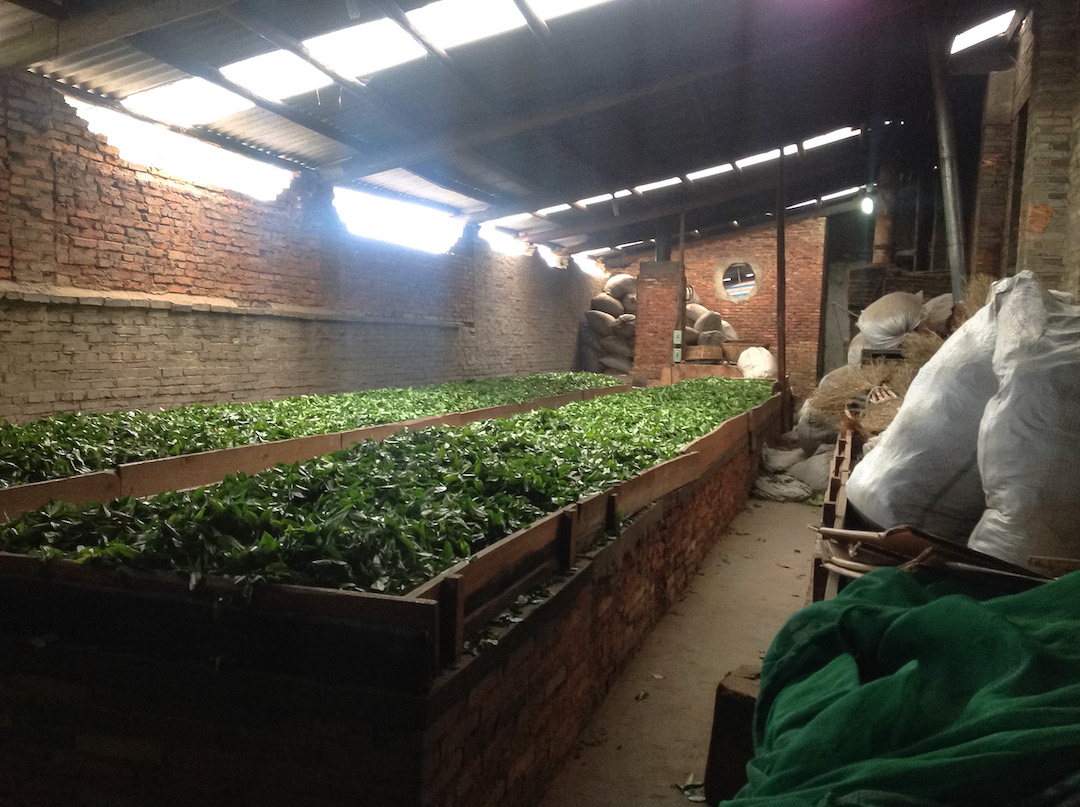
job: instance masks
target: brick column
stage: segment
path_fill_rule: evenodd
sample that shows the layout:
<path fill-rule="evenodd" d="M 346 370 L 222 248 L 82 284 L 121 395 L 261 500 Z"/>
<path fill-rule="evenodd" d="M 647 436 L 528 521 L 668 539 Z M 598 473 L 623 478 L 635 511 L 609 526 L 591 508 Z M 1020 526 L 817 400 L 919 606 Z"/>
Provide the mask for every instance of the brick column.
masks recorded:
<path fill-rule="evenodd" d="M 1016 81 L 1016 70 L 990 73 L 984 106 L 980 155 L 975 198 L 974 222 L 969 264 L 970 274 L 986 274 L 996 277 L 1002 276 L 1005 263 L 1006 235 L 1009 229 L 1010 180 L 1013 163 L 1014 90 Z"/>
<path fill-rule="evenodd" d="M 1080 194 L 1070 189 L 1070 173 L 1075 145 L 1074 132 L 1080 99 L 1080 82 L 1077 75 L 1077 42 L 1080 35 L 1080 14 L 1075 3 L 1068 0 L 1041 0 L 1035 6 L 1029 19 L 1032 26 L 1031 87 L 1028 105 L 1028 123 L 1020 217 L 1017 269 L 1031 269 L 1051 288 L 1067 285 L 1064 281 L 1080 271 L 1075 262 L 1066 270 L 1066 252 L 1078 253 L 1077 236 L 1069 233 L 1070 203 L 1074 197 L 1080 202 Z"/>
<path fill-rule="evenodd" d="M 638 309 L 635 342 L 635 357 L 633 373 L 649 379 L 659 379 L 662 368 L 671 364 L 672 337 L 676 321 L 676 304 L 679 285 L 679 263 L 670 262 L 641 262 L 638 277 Z"/>

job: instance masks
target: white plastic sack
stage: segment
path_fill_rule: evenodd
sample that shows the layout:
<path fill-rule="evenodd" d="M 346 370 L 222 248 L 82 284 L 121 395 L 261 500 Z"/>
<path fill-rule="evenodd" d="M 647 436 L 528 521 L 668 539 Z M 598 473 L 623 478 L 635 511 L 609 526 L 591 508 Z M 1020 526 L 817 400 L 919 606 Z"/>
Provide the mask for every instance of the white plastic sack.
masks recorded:
<path fill-rule="evenodd" d="M 870 522 L 884 528 L 906 523 L 958 543 L 965 543 L 986 507 L 976 453 L 978 426 L 987 403 L 996 392 L 999 384 L 991 366 L 997 331 L 994 305 L 982 308 L 947 339 L 914 379 L 895 419 L 882 436 L 880 445 L 855 466 L 847 483 L 848 502 Z M 996 296 L 1009 295 L 1016 283 L 1015 277 L 996 283 Z"/>
<path fill-rule="evenodd" d="M 866 339 L 866 347 L 873 349 L 893 349 L 899 346 L 906 335 L 917 327 L 922 316 L 922 293 L 892 292 L 871 303 L 858 318 L 859 329 Z"/>
<path fill-rule="evenodd" d="M 860 332 L 853 337 L 849 346 L 847 360 L 848 365 L 859 365 L 862 361 L 862 352 L 866 344 L 866 337 Z"/>
<path fill-rule="evenodd" d="M 832 458 L 834 447 L 826 444 L 819 447 L 815 454 L 794 464 L 787 469 L 787 473 L 794 478 L 802 482 L 814 493 L 823 493 L 828 486 L 830 475 Z"/>
<path fill-rule="evenodd" d="M 626 295 L 637 291 L 637 278 L 631 275 L 623 273 L 614 275 L 605 283 L 604 290 L 605 293 L 619 300 Z"/>
<path fill-rule="evenodd" d="M 591 309 L 608 313 L 614 317 L 618 317 L 625 313 L 623 305 L 614 297 L 605 293 L 601 293 L 593 297 L 591 301 Z"/>
<path fill-rule="evenodd" d="M 723 331 L 723 320 L 720 314 L 711 311 L 707 311 L 694 322 L 694 327 L 701 333 L 708 331 Z"/>
<path fill-rule="evenodd" d="M 692 326 L 696 325 L 697 320 L 710 311 L 704 306 L 697 303 L 687 303 L 685 308 L 686 318 L 686 324 Z"/>
<path fill-rule="evenodd" d="M 721 320 L 721 330 L 723 331 L 725 339 L 731 341 L 738 340 L 738 335 L 732 324 L 725 320 Z"/>
<path fill-rule="evenodd" d="M 778 370 L 777 360 L 767 349 L 760 347 L 750 347 L 743 351 L 739 356 L 737 363 L 738 368 L 744 378 L 755 379 L 776 378 Z"/>
<path fill-rule="evenodd" d="M 794 430 L 801 448 L 807 456 L 812 456 L 821 445 L 835 445 L 839 430 L 839 423 L 837 418 L 832 418 L 822 413 L 807 402 L 802 407 Z"/>
<path fill-rule="evenodd" d="M 788 475 L 781 474 L 773 477 L 758 477 L 755 481 L 753 491 L 755 496 L 769 500 L 782 502 L 797 501 L 803 501 L 811 496 L 812 492 L 806 484 Z"/>
<path fill-rule="evenodd" d="M 992 363 L 1001 387 L 987 405 L 979 430 L 978 464 L 986 494 L 986 508 L 971 537 L 970 547 L 1025 567 L 1031 555 L 1080 558 L 1080 340 L 1080 309 L 1064 303 L 1040 286 L 1030 271 L 1017 276 L 1017 288 L 1008 298 L 1000 301 L 997 342 Z"/>
<path fill-rule="evenodd" d="M 796 463 L 807 458 L 801 448 L 787 450 L 770 448 L 766 445 L 762 451 L 761 465 L 764 470 L 771 473 L 783 472 Z"/>
<path fill-rule="evenodd" d="M 933 298 L 922 305 L 921 325 L 942 336 L 948 336 L 947 323 L 952 314 L 954 303 L 952 293 L 946 293 Z"/>

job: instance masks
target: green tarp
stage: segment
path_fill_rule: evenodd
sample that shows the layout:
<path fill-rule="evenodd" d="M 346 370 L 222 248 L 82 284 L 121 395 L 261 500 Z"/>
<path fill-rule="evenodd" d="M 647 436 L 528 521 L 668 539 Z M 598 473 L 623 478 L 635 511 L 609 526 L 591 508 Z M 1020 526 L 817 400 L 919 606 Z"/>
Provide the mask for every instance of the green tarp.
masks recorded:
<path fill-rule="evenodd" d="M 756 755 L 748 767 L 749 783 L 729 805 L 1000 805 L 1021 803 L 1080 771 L 1080 572 L 1020 594 L 982 599 L 956 592 L 956 585 L 926 582 L 896 569 L 882 569 L 853 582 L 834 600 L 814 604 L 791 617 L 774 641 L 764 662 L 754 728 Z"/>

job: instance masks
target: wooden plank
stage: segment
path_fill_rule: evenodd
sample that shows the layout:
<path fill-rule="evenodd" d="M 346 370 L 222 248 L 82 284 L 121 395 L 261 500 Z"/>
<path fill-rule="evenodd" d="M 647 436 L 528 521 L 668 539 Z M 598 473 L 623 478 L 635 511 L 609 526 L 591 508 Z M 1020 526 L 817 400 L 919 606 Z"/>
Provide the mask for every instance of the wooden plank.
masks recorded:
<path fill-rule="evenodd" d="M 575 510 L 576 536 L 579 551 L 584 551 L 591 547 L 604 532 L 608 524 L 609 514 L 608 501 L 610 497 L 610 492 L 603 492 L 579 501 Z"/>
<path fill-rule="evenodd" d="M 110 470 L 0 489 L 0 523 L 13 519 L 24 512 L 36 509 L 54 500 L 73 503 L 96 502 L 107 502 L 119 497 L 121 493 L 120 479 L 116 472 Z"/>
<path fill-rule="evenodd" d="M 620 394 L 632 391 L 633 387 L 630 385 L 625 385 L 591 388 L 582 391 L 582 401 L 588 401 L 597 398 L 615 394 Z"/>
<path fill-rule="evenodd" d="M 622 483 L 617 489 L 619 507 L 624 517 L 628 517 L 673 491 L 698 478 L 702 467 L 699 457 L 694 453 L 682 455 L 653 467 Z"/>
<path fill-rule="evenodd" d="M 279 463 L 290 464 L 337 451 L 341 446 L 340 434 L 334 433 L 252 445 L 119 465 L 120 495 L 147 496 L 166 491 L 190 488 L 219 482 L 228 474 L 240 472 L 251 474 L 273 467 Z"/>
<path fill-rule="evenodd" d="M 749 427 L 752 433 L 768 425 L 775 418 L 779 418 L 781 413 L 782 405 L 782 396 L 778 394 L 774 394 L 761 404 L 749 410 Z"/>
<path fill-rule="evenodd" d="M 412 599 L 396 596 L 317 587 L 275 583 L 255 588 L 252 607 L 277 610 L 323 618 L 370 622 L 396 628 L 434 631 L 436 604 L 433 600 Z M 119 588 L 128 591 L 188 600 L 216 599 L 223 595 L 238 592 L 236 585 L 228 578 L 207 576 L 193 592 L 183 574 L 169 572 L 134 572 L 124 569 L 79 563 L 65 559 L 42 560 L 24 555 L 0 552 L 0 575 L 37 578 L 98 588 Z"/>
<path fill-rule="evenodd" d="M 560 564 L 560 569 L 565 572 L 574 566 L 578 553 L 577 540 L 577 527 L 576 506 L 565 509 L 559 521 L 557 540 Z"/>
<path fill-rule="evenodd" d="M 473 556 L 460 573 L 465 584 L 466 596 L 480 589 L 503 569 L 512 565 L 526 556 L 550 548 L 553 558 L 558 537 L 560 519 L 564 511 L 560 510 L 535 522 L 530 526 L 521 530 L 482 550 Z"/>
<path fill-rule="evenodd" d="M 421 584 L 411 591 L 405 594 L 405 597 L 417 599 L 438 599 L 438 591 L 441 585 L 442 580 L 452 575 L 459 575 L 464 567 L 468 564 L 468 560 L 464 560 L 445 570 L 433 578 Z"/>
<path fill-rule="evenodd" d="M 698 455 L 699 473 L 704 470 L 721 457 L 744 437 L 748 436 L 750 419 L 747 411 L 723 422 L 717 427 L 705 435 L 690 443 L 684 448 L 683 453 L 694 453 Z"/>

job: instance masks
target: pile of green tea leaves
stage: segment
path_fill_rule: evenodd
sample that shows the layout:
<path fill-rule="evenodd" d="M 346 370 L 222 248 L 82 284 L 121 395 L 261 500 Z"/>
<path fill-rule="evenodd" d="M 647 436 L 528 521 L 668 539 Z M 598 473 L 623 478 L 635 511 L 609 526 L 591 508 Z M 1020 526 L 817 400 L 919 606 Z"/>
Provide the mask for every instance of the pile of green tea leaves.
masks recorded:
<path fill-rule="evenodd" d="M 580 390 L 620 384 L 614 377 L 589 373 L 543 373 L 529 376 L 485 379 L 415 388 L 389 388 L 332 395 L 302 396 L 266 402 L 193 405 L 161 411 L 134 411 L 57 415 L 19 426 L 0 421 L 0 488 L 113 468 L 119 464 L 297 437 L 308 436 L 531 400 Z"/>
<path fill-rule="evenodd" d="M 120 564 L 138 569 L 174 570 L 195 585 L 206 575 L 230 576 L 245 589 L 263 580 L 399 594 L 560 507 L 607 488 L 679 453 L 687 443 L 769 397 L 771 382 L 706 378 L 468 425 L 406 431 L 321 458 L 252 475 L 231 476 L 216 485 L 185 492 L 171 492 L 144 499 L 123 498 L 105 505 L 52 504 L 0 527 L 0 551 Z"/>

